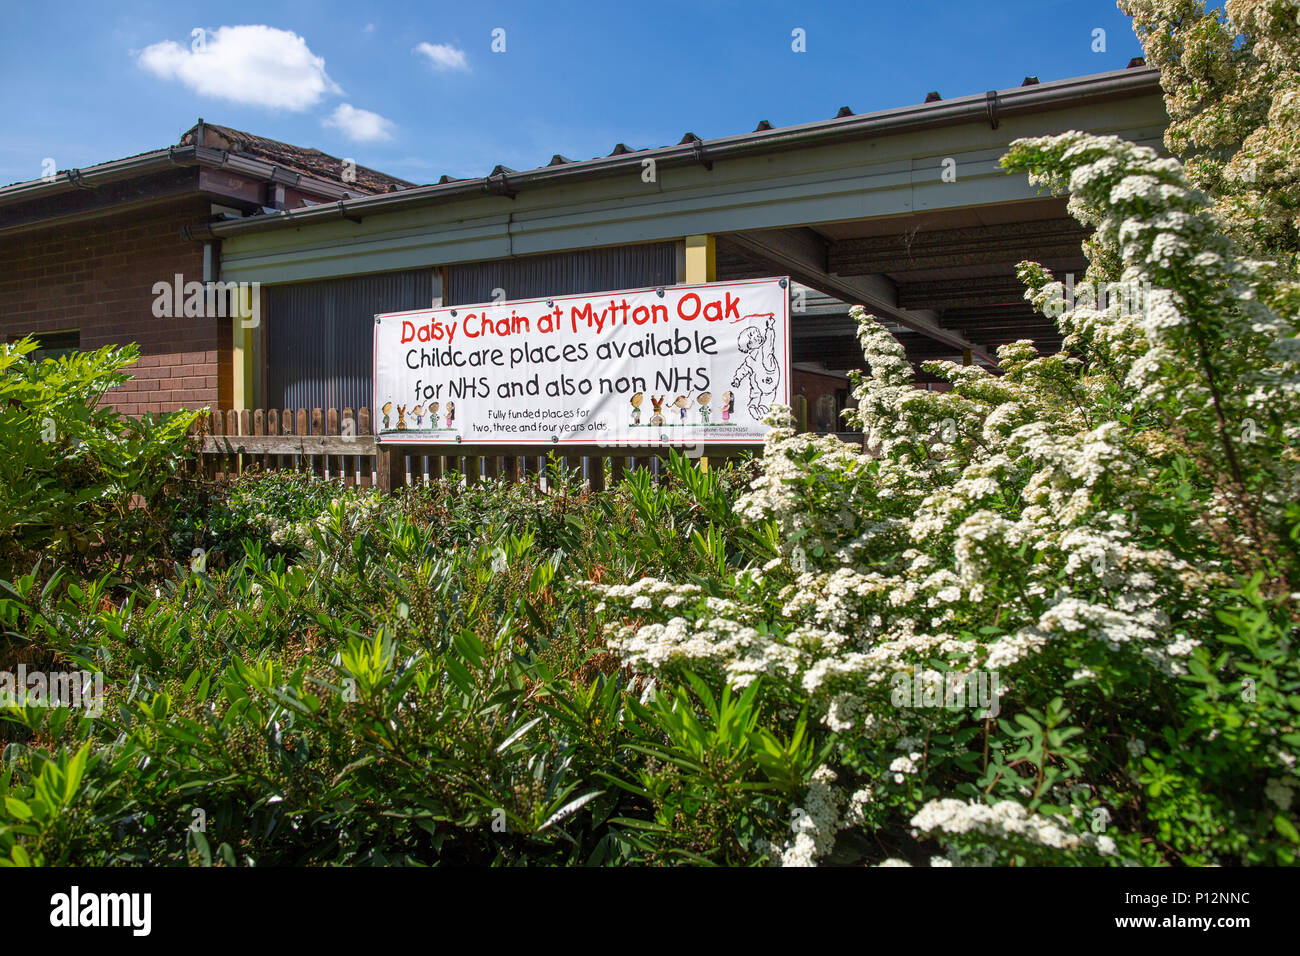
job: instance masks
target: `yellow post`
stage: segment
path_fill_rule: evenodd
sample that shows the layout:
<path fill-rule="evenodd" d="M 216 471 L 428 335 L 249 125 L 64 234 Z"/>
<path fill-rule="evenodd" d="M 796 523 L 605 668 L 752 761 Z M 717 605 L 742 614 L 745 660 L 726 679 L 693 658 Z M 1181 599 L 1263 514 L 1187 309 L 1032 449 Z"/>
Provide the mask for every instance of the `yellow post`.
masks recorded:
<path fill-rule="evenodd" d="M 716 248 L 715 237 L 710 234 L 686 236 L 685 241 L 686 274 L 685 281 L 692 284 L 716 281 Z"/>
<path fill-rule="evenodd" d="M 231 319 L 232 333 L 232 407 L 236 410 L 244 410 L 254 399 L 256 374 L 254 356 L 256 336 L 259 331 L 261 316 L 260 290 L 241 284 L 233 294 L 232 299 L 234 306 Z M 254 302 L 254 296 L 258 296 L 260 301 Z"/>
<path fill-rule="evenodd" d="M 684 281 L 689 284 L 695 284 L 716 281 L 716 244 L 714 236 L 710 234 L 685 236 L 685 272 Z M 700 469 L 707 472 L 709 468 L 709 457 L 700 457 L 699 462 Z"/>

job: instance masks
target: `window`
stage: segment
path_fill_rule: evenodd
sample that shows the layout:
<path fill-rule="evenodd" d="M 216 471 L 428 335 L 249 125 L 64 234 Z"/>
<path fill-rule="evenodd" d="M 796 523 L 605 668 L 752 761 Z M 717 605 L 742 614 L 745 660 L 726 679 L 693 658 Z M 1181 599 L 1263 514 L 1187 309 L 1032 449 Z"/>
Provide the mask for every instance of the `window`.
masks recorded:
<path fill-rule="evenodd" d="M 39 347 L 28 355 L 29 361 L 38 362 L 46 358 L 57 358 L 80 350 L 80 333 L 78 329 L 60 331 L 33 333 L 32 337 L 37 341 Z M 11 336 L 10 341 L 15 343 L 23 336 Z"/>

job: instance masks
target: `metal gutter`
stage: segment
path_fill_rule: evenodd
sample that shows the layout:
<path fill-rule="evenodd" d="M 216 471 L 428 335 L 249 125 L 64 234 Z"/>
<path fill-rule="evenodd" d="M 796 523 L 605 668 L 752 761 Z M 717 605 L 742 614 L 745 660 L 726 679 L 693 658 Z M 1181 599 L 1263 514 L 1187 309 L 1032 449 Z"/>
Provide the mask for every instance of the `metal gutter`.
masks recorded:
<path fill-rule="evenodd" d="M 203 146 L 171 146 L 166 149 L 84 168 L 64 171 L 48 182 L 39 179 L 0 188 L 0 206 L 11 205 L 77 190 L 85 190 L 153 173 L 175 166 L 198 166 L 229 171 L 269 183 L 289 186 L 333 199 L 361 198 L 372 194 L 285 169 L 271 162 Z"/>
<path fill-rule="evenodd" d="M 674 146 L 633 151 L 569 164 L 545 166 L 522 172 L 495 170 L 491 175 L 358 198 L 350 202 L 310 207 L 211 225 L 213 234 L 222 237 L 280 227 L 346 218 L 351 219 L 452 199 L 485 194 L 514 196 L 522 187 L 584 180 L 620 173 L 649 159 L 672 165 L 700 163 L 705 156 L 709 163 L 742 156 L 982 121 L 995 125 L 1010 116 L 1160 92 L 1158 69 L 1137 67 L 1089 76 L 1072 78 L 1034 85 L 788 127 L 768 129 L 704 141 L 689 136 Z"/>
<path fill-rule="evenodd" d="M 109 184 L 178 165 L 195 165 L 194 147 L 170 147 L 155 151 L 82 169 L 72 169 L 58 174 L 48 182 L 40 179 L 16 184 L 0 188 L 0 205 L 8 205 L 57 194 Z"/>

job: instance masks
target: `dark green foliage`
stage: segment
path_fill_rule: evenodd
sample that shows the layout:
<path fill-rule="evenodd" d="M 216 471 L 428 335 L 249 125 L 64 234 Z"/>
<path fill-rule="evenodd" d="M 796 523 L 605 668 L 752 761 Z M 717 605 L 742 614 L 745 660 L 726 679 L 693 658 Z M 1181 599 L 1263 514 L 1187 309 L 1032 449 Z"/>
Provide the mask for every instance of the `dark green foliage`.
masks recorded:
<path fill-rule="evenodd" d="M 96 720 L 74 710 L 31 706 L 11 710 L 0 793 L 0 862 L 57 864 L 326 864 L 762 862 L 768 841 L 779 838 L 817 756 L 803 720 L 777 721 L 761 707 L 760 687 L 720 695 L 697 679 L 661 691 L 622 669 L 603 647 L 589 598 L 576 581 L 651 569 L 708 578 L 727 557 L 698 546 L 727 514 L 734 483 L 725 473 L 689 479 L 690 463 L 679 461 L 666 485 L 639 477 L 605 496 L 585 495 L 563 481 L 546 495 L 526 485 L 438 483 L 384 502 L 300 476 L 252 476 L 209 501 L 206 543 L 230 559 L 199 574 L 184 562 L 154 589 L 18 577 L 0 600 L 3 627 L 72 666 L 104 672 L 107 706 Z M 271 544 L 262 515 L 308 528 L 302 549 Z"/>

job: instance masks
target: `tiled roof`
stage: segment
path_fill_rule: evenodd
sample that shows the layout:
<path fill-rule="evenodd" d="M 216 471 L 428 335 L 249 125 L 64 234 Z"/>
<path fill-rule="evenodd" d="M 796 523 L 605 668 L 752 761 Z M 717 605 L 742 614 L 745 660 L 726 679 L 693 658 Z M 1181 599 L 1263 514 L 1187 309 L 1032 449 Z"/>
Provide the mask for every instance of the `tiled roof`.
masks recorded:
<path fill-rule="evenodd" d="M 202 146 L 255 157 L 315 178 L 354 187 L 359 191 L 370 193 L 392 192 L 412 187 L 416 184 L 359 165 L 355 165 L 355 179 L 344 179 L 344 161 L 319 150 L 304 148 L 259 136 L 228 127 L 204 123 L 202 127 Z M 201 126 L 197 125 L 182 135 L 179 146 L 198 145 L 198 132 Z"/>

